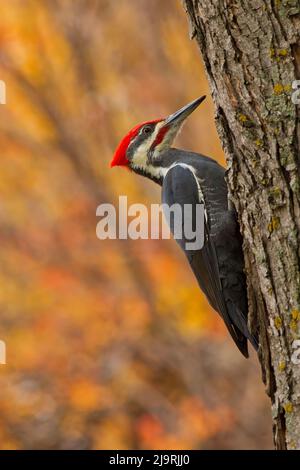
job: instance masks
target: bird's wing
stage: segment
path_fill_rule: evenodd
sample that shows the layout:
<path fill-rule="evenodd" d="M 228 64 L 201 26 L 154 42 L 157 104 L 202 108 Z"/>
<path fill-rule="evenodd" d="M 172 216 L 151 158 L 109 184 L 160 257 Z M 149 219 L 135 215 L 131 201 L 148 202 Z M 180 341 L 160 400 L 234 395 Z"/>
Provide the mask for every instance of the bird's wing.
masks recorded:
<path fill-rule="evenodd" d="M 210 304 L 222 317 L 231 335 L 237 346 L 244 356 L 248 358 L 247 341 L 244 335 L 233 323 L 228 313 L 223 293 L 220 276 L 218 262 L 216 247 L 209 232 L 209 221 L 204 216 L 204 243 L 203 248 L 195 250 L 186 249 L 186 244 L 190 242 L 185 236 L 184 226 L 182 229 L 183 239 L 176 240 L 184 251 L 187 257 L 201 289 L 205 294 Z M 170 207 L 174 204 L 179 204 L 184 211 L 184 205 L 188 204 L 192 206 L 193 231 L 197 227 L 196 223 L 194 219 L 196 215 L 196 205 L 204 202 L 200 186 L 196 176 L 190 167 L 180 164 L 175 164 L 167 173 L 164 179 L 162 189 L 162 202 Z M 174 221 L 171 217 L 170 224 L 170 228 L 173 234 L 175 229 L 174 225 Z M 184 218 L 182 218 L 182 226 L 184 223 Z"/>

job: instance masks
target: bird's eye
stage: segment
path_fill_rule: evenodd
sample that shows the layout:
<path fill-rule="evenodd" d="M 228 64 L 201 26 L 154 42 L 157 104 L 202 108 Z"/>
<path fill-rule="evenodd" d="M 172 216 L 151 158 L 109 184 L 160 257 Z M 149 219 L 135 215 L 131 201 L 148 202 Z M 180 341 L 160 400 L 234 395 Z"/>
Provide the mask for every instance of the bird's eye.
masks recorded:
<path fill-rule="evenodd" d="M 143 129 L 143 133 L 145 134 L 149 134 L 151 131 L 152 130 L 150 126 L 145 126 Z"/>

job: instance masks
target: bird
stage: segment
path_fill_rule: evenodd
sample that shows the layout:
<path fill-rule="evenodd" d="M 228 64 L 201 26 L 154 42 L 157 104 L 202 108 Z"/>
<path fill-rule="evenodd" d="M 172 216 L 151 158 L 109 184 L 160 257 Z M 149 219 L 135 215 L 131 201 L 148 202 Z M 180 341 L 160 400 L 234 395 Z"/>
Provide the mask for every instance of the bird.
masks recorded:
<path fill-rule="evenodd" d="M 187 250 L 184 238 L 177 241 L 185 253 L 199 286 L 213 309 L 219 313 L 237 347 L 244 356 L 248 357 L 248 340 L 257 351 L 258 341 L 256 334 L 250 332 L 248 325 L 248 304 L 246 278 L 244 270 L 244 260 L 241 235 L 236 212 L 228 197 L 228 190 L 225 178 L 225 170 L 215 159 L 197 153 L 172 147 L 173 142 L 187 118 L 205 100 L 206 96 L 201 96 L 165 118 L 161 118 L 140 123 L 131 129 L 120 142 L 112 158 L 110 166 L 122 166 L 159 184 L 162 188 L 162 203 L 170 206 L 174 204 L 190 204 L 192 208 L 199 204 L 204 204 L 204 243 L 201 249 Z M 174 227 L 171 222 L 170 228 L 174 235 Z"/>

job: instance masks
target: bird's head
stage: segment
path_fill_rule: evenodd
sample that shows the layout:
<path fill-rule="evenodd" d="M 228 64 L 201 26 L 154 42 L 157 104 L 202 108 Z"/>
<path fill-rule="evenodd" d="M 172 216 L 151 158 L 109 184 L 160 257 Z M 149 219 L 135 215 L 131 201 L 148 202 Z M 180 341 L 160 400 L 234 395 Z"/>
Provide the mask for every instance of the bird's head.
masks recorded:
<path fill-rule="evenodd" d="M 165 151 L 169 149 L 179 130 L 186 119 L 200 104 L 205 99 L 205 95 L 193 101 L 167 117 L 163 119 L 158 119 L 141 123 L 133 128 L 129 132 L 120 142 L 116 150 L 113 158 L 111 162 L 111 167 L 116 166 L 126 166 L 139 173 L 142 173 L 148 176 L 156 178 L 158 173 L 157 165 L 160 157 Z"/>

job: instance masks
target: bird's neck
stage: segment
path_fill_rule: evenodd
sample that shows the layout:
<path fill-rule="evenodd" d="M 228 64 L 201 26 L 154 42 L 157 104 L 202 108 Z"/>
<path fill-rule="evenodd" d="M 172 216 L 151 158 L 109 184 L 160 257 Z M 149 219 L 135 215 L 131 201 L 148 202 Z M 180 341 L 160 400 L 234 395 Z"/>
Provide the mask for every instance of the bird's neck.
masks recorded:
<path fill-rule="evenodd" d="M 165 174 L 167 170 L 166 168 L 159 167 L 150 165 L 144 166 L 134 166 L 134 165 L 131 167 L 134 172 L 151 180 L 160 185 L 162 185 Z"/>
<path fill-rule="evenodd" d="M 162 151 L 155 155 L 155 156 L 150 163 L 147 157 L 139 161 L 135 160 L 131 166 L 131 168 L 134 172 L 147 178 L 161 185 L 170 165 L 168 163 L 165 159 L 167 151 Z"/>

